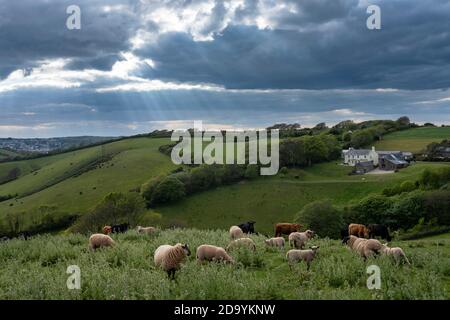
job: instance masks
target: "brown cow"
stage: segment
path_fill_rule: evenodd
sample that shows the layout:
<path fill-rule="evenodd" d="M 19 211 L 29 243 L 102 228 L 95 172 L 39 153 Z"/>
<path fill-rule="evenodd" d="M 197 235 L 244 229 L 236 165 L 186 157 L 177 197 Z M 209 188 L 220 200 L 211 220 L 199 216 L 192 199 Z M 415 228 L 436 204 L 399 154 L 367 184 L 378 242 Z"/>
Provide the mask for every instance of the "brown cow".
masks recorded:
<path fill-rule="evenodd" d="M 348 233 L 350 237 L 352 235 L 360 238 L 369 238 L 369 231 L 367 227 L 365 225 L 361 224 L 350 224 L 348 227 Z"/>
<path fill-rule="evenodd" d="M 283 235 L 288 235 L 292 233 L 293 232 L 297 232 L 302 226 L 302 225 L 294 223 L 277 223 L 275 226 L 275 237 L 279 237 Z"/>

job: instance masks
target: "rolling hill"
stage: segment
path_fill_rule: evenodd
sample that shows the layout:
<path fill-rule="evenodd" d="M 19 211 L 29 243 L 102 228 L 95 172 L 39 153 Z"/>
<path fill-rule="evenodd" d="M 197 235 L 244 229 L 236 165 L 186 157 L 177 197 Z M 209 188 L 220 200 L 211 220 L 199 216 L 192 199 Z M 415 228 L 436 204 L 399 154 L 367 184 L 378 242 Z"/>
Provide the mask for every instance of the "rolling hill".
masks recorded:
<path fill-rule="evenodd" d="M 159 146 L 170 143 L 169 138 L 158 138 L 140 137 L 117 141 L 98 146 L 35 159 L 10 162 L 0 164 L 0 195 L 19 195 L 16 198 L 0 202 L 0 222 L 7 214 L 21 214 L 26 220 L 39 206 L 52 206 L 61 214 L 83 214 L 95 205 L 106 195 L 111 192 L 122 192 L 137 191 L 141 184 L 153 177 L 170 172 L 178 167 L 171 162 L 170 157 L 158 151 Z M 328 198 L 338 205 L 344 205 L 355 199 L 359 199 L 372 192 L 378 192 L 400 181 L 416 179 L 424 168 L 448 165 L 437 163 L 418 163 L 398 173 L 383 175 L 349 176 L 349 168 L 340 165 L 337 161 L 315 165 L 304 169 L 289 169 L 288 173 L 270 177 L 263 177 L 195 194 L 171 205 L 158 206 L 155 210 L 163 215 L 162 226 L 177 225 L 199 228 L 227 228 L 232 224 L 251 219 L 258 221 L 257 230 L 271 234 L 274 222 L 291 221 L 296 213 L 306 204 L 319 199 Z M 17 179 L 1 184 L 1 178 L 9 175 L 13 169 L 17 173 Z"/>
<path fill-rule="evenodd" d="M 10 212 L 27 212 L 42 205 L 49 205 L 56 206 L 64 212 L 82 213 L 94 205 L 107 194 L 111 192 L 127 192 L 138 187 L 144 182 L 154 176 L 168 172 L 176 167 L 169 158 L 158 151 L 160 145 L 168 143 L 168 139 L 138 138 L 113 142 L 105 145 L 32 160 L 13 162 L 0 164 L 0 176 L 17 167 L 22 171 L 18 179 L 0 186 L 0 195 L 18 194 L 20 198 L 6 201 L 0 203 L 0 218 Z"/>
<path fill-rule="evenodd" d="M 450 139 L 450 127 L 422 127 L 418 128 L 413 128 L 401 131 L 394 132 L 384 136 L 382 140 L 375 143 L 376 150 L 392 150 L 409 151 L 416 154 L 425 149 L 427 145 L 433 142 L 439 142 L 445 139 Z"/>

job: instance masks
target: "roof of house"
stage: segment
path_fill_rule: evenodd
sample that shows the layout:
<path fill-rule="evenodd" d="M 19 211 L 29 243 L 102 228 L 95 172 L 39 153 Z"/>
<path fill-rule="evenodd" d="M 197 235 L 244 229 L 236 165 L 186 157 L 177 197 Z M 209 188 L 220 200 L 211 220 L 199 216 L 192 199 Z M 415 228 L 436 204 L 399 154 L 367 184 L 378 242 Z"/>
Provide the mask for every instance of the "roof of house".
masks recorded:
<path fill-rule="evenodd" d="M 401 165 L 408 164 L 408 162 L 398 158 L 393 154 L 390 154 L 386 156 L 385 159 L 390 162 L 397 165 Z"/>
<path fill-rule="evenodd" d="M 352 155 L 357 155 L 361 156 L 365 155 L 369 155 L 371 151 L 370 149 L 355 149 L 351 148 L 347 150 L 343 150 L 344 155 L 345 154 Z"/>
<path fill-rule="evenodd" d="M 373 167 L 373 162 L 371 161 L 363 161 L 365 162 L 360 162 L 356 163 L 356 166 L 367 167 Z"/>

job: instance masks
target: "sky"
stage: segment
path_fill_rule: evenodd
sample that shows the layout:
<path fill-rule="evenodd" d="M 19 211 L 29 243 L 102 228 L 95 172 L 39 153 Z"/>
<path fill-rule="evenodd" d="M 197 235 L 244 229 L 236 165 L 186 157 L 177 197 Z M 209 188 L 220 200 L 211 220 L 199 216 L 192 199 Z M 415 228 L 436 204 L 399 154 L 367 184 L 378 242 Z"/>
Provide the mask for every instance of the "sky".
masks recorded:
<path fill-rule="evenodd" d="M 343 120 L 395 119 L 406 114 L 415 123 L 450 124 L 450 0 L 136 0 L 22 0 L 18 1 L 0 0 L 0 137 L 43 137 L 89 135 L 117 136 L 143 133 L 158 129 L 176 129 L 193 127 L 193 121 L 202 120 L 204 128 L 237 129 L 263 128 L 276 123 L 300 123 L 304 128 L 324 121 L 331 126 Z M 365 23 L 372 14 L 366 10 L 370 4 L 380 6 L 381 28 L 370 30 Z M 66 9 L 73 4 L 80 8 L 80 29 L 69 29 L 66 21 L 74 17 Z"/>

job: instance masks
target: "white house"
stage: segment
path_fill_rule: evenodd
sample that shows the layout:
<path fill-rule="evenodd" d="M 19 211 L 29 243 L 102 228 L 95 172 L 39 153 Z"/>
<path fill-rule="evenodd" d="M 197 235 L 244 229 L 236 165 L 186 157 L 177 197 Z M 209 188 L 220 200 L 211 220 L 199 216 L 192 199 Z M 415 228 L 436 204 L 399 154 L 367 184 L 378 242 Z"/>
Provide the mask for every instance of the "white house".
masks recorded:
<path fill-rule="evenodd" d="M 350 148 L 347 150 L 343 150 L 342 153 L 343 160 L 344 164 L 351 166 L 355 166 L 357 163 L 362 162 L 372 162 L 374 166 L 377 166 L 379 157 L 378 153 L 375 151 L 375 147 L 372 147 L 372 149 L 356 149 Z"/>

